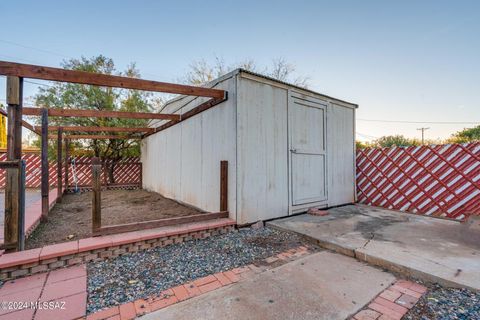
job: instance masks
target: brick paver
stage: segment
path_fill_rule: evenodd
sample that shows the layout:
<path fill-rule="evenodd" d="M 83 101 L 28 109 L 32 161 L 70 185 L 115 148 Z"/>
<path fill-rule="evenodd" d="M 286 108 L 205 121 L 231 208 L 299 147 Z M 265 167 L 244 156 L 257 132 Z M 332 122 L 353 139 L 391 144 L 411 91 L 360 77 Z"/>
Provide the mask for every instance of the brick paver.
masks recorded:
<path fill-rule="evenodd" d="M 28 319 L 43 320 L 41 319 L 70 320 L 77 319 L 85 316 L 86 312 L 87 295 L 86 286 L 86 269 L 84 265 L 73 267 L 60 269 L 46 273 L 38 274 L 15 280 L 7 281 L 0 290 L 0 300 L 7 302 L 39 302 L 42 307 L 12 310 L 4 309 L 0 310 L 0 320 L 11 319 L 19 320 Z"/>
<path fill-rule="evenodd" d="M 366 309 L 362 310 L 353 316 L 353 319 L 360 320 L 400 320 L 418 301 L 423 294 L 427 292 L 427 288 L 417 283 L 405 280 L 399 280 L 381 293 L 370 303 Z"/>

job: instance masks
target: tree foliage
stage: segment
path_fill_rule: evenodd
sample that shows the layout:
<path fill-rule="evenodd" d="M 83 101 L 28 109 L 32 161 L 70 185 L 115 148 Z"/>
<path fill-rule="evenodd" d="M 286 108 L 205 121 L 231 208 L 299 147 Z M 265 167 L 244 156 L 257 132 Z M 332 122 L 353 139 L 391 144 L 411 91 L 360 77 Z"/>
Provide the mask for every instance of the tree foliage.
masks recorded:
<path fill-rule="evenodd" d="M 391 147 L 395 146 L 400 147 L 417 146 L 421 144 L 419 140 L 413 139 L 408 138 L 402 135 L 392 135 L 388 136 L 384 136 L 374 141 L 374 145 L 378 147 Z"/>
<path fill-rule="evenodd" d="M 466 128 L 453 134 L 448 140 L 449 143 L 463 143 L 480 141 L 480 125 L 472 128 Z"/>
<path fill-rule="evenodd" d="M 39 93 L 35 96 L 36 104 L 41 107 L 107 111 L 151 112 L 152 106 L 149 93 L 136 90 L 130 90 L 68 83 L 57 83 L 46 88 L 39 88 Z M 95 156 L 111 160 L 109 164 L 110 180 L 113 184 L 113 168 L 116 162 L 123 157 L 139 155 L 139 142 L 135 140 L 112 139 L 106 140 L 94 139 L 92 140 L 80 140 L 76 145 L 93 150 Z M 130 64 L 124 72 L 119 72 L 116 68 L 112 59 L 100 55 L 90 58 L 71 59 L 63 62 L 62 66 L 66 69 L 85 71 L 113 75 L 118 75 L 135 78 L 140 78 L 140 74 L 134 63 Z M 48 125 L 65 126 L 96 126 L 119 127 L 146 127 L 148 120 L 138 119 L 99 118 L 51 117 Z M 39 145 L 39 140 L 34 143 Z M 116 133 L 107 133 L 111 135 Z"/>
<path fill-rule="evenodd" d="M 253 72 L 260 73 L 278 80 L 302 87 L 307 89 L 308 85 L 309 77 L 296 75 L 296 68 L 294 64 L 288 62 L 283 58 L 272 59 L 271 66 L 262 68 L 252 59 L 248 59 L 232 64 L 227 64 L 223 58 L 216 57 L 213 63 L 209 63 L 204 59 L 193 61 L 190 65 L 190 69 L 187 73 L 182 82 L 194 85 L 203 85 L 229 72 L 238 68 Z"/>

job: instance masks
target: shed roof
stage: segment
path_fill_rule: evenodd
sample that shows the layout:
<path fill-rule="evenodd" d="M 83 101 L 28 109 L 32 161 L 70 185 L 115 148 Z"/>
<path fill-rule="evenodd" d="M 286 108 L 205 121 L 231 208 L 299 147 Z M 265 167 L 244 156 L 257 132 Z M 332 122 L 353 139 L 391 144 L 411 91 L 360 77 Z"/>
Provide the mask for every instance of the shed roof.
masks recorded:
<path fill-rule="evenodd" d="M 357 104 L 340 99 L 303 87 L 287 82 L 276 79 L 269 76 L 258 73 L 241 68 L 237 68 L 207 83 L 202 86 L 211 88 L 215 86 L 222 81 L 226 79 L 234 76 L 238 74 L 243 73 L 251 75 L 271 81 L 275 82 L 303 91 L 308 92 L 325 97 L 325 98 L 334 100 L 348 104 L 352 105 L 356 108 L 358 108 L 358 104 Z M 176 101 L 182 100 L 186 98 L 190 98 L 194 99 L 197 97 L 193 97 L 182 95 L 167 101 L 162 110 L 167 106 L 172 103 Z"/>

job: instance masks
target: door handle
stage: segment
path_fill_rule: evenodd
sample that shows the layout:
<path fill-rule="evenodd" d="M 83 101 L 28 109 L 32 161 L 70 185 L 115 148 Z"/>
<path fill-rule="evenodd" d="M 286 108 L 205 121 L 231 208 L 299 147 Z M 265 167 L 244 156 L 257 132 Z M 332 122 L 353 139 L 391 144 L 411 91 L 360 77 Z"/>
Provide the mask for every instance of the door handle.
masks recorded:
<path fill-rule="evenodd" d="M 291 149 L 289 150 L 293 153 L 297 153 L 297 149 Z"/>

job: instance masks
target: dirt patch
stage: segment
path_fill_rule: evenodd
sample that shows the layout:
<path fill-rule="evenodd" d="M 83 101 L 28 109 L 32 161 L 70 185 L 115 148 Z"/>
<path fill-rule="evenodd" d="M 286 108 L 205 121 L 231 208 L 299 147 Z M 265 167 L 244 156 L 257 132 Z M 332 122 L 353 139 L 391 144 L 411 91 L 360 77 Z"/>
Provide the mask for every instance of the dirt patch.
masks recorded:
<path fill-rule="evenodd" d="M 102 226 L 177 217 L 203 213 L 195 209 L 181 204 L 173 200 L 165 198 L 156 193 L 143 190 L 110 190 L 102 192 Z M 91 236 L 91 218 L 92 196 L 92 192 L 87 192 L 80 194 L 65 195 L 62 199 L 62 203 L 57 203 L 49 214 L 48 221 L 41 223 L 34 232 L 27 240 L 26 247 L 28 249 L 40 247 L 46 245 L 89 237 Z"/>

